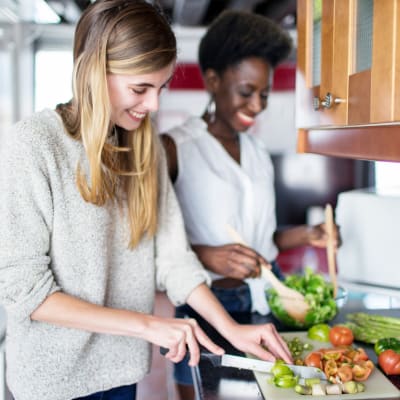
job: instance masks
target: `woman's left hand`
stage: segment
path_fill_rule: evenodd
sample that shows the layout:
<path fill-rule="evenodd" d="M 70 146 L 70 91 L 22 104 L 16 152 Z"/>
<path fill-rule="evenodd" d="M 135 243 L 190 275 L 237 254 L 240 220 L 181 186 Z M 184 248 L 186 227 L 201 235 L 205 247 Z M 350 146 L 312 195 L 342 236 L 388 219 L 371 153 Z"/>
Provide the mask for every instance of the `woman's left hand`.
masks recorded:
<path fill-rule="evenodd" d="M 309 228 L 309 244 L 313 246 L 323 248 L 327 246 L 327 241 L 328 237 L 326 229 L 326 223 L 321 223 L 321 224 L 313 226 Z M 334 223 L 334 244 L 336 248 L 340 247 L 341 243 L 340 231 L 338 226 Z"/>
<path fill-rule="evenodd" d="M 231 343 L 231 344 L 244 353 L 249 353 L 263 360 L 274 361 L 277 359 L 281 359 L 288 363 L 292 364 L 293 360 L 291 354 L 285 341 L 279 334 L 272 322 L 267 324 L 259 325 L 243 325 L 237 324 L 234 328 L 230 330 L 228 339 Z"/>

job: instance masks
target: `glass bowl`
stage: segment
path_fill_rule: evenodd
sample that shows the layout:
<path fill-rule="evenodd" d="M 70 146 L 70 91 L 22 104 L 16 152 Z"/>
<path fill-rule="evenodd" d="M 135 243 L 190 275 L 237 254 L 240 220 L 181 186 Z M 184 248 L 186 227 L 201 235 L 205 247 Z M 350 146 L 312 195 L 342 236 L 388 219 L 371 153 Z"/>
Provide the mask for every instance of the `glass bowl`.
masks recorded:
<path fill-rule="evenodd" d="M 333 319 L 337 314 L 340 308 L 347 302 L 348 294 L 347 290 L 339 285 L 336 298 L 333 298 L 333 290 L 330 283 L 324 283 L 330 288 L 328 296 L 325 290 L 324 295 L 319 296 L 317 288 L 317 293 L 303 293 L 310 306 L 303 322 L 293 319 L 284 309 L 278 295 L 274 289 L 268 289 L 266 292 L 266 296 L 271 312 L 275 318 L 288 328 L 303 329 L 307 329 L 312 326 L 319 323 L 327 323 Z"/>

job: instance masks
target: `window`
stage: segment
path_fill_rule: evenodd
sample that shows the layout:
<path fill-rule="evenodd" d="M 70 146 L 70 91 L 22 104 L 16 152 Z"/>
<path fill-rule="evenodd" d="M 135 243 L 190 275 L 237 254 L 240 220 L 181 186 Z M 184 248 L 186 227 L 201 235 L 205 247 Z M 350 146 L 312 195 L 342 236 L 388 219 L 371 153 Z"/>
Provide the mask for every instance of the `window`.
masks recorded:
<path fill-rule="evenodd" d="M 73 63 L 72 50 L 52 50 L 41 49 L 36 52 L 35 57 L 35 72 L 34 95 L 34 104 L 35 112 L 44 108 L 50 108 L 54 109 L 57 104 L 65 102 L 71 99 L 72 95 L 72 75 Z"/>
<path fill-rule="evenodd" d="M 375 186 L 378 188 L 386 189 L 400 186 L 400 162 L 375 162 Z"/>

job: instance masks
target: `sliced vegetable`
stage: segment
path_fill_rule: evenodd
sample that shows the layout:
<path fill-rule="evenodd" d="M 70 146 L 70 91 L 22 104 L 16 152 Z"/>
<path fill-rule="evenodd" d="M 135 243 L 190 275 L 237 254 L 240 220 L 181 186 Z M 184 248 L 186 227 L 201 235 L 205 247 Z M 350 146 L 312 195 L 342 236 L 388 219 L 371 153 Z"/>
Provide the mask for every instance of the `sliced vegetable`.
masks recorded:
<path fill-rule="evenodd" d="M 326 395 L 325 385 L 324 385 L 320 383 L 316 383 L 318 384 L 313 384 L 311 388 L 312 388 L 312 394 L 313 396 L 317 396 Z"/>
<path fill-rule="evenodd" d="M 336 375 L 338 371 L 338 366 L 335 360 L 327 360 L 324 365 L 324 372 L 329 381 L 331 381 L 335 382 Z"/>
<path fill-rule="evenodd" d="M 342 385 L 342 389 L 343 393 L 351 394 L 360 393 L 364 391 L 365 391 L 365 385 L 358 382 L 353 381 L 349 381 L 343 384 Z"/>
<path fill-rule="evenodd" d="M 400 340 L 396 338 L 383 338 L 381 339 L 380 339 L 375 343 L 374 348 L 376 354 L 379 355 L 384 351 L 389 349 L 393 350 L 398 353 L 400 353 Z"/>
<path fill-rule="evenodd" d="M 314 325 L 308 329 L 307 336 L 312 340 L 324 342 L 329 342 L 330 326 L 326 324 L 320 323 L 322 324 L 318 324 Z"/>
<path fill-rule="evenodd" d="M 348 346 L 352 344 L 354 340 L 354 338 L 353 333 L 351 329 L 345 326 L 341 325 L 335 325 L 330 329 L 329 334 L 329 341 L 335 346 L 339 346 L 343 345 Z"/>
<path fill-rule="evenodd" d="M 337 371 L 337 375 L 342 383 L 347 382 L 353 379 L 353 374 L 352 367 L 349 365 L 351 364 L 344 364 L 340 366 Z"/>
<path fill-rule="evenodd" d="M 284 362 L 279 360 L 278 360 L 271 369 L 271 371 L 270 371 L 274 376 L 275 377 L 279 377 L 287 375 L 289 376 L 293 376 L 294 374 L 292 370 L 290 369 L 288 365 L 284 364 Z"/>
<path fill-rule="evenodd" d="M 375 367 L 372 361 L 369 359 L 367 354 L 363 348 L 355 348 L 351 346 L 339 346 L 341 347 L 323 348 L 319 349 L 308 354 L 304 360 L 304 365 L 311 366 L 321 369 L 325 374 L 328 381 L 332 383 L 343 383 L 349 381 L 363 381 L 367 379 Z"/>
<path fill-rule="evenodd" d="M 314 367 L 318 368 L 322 370 L 323 367 L 322 362 L 322 353 L 320 352 L 310 352 L 306 357 L 304 361 L 305 365 L 310 367 Z"/>
<path fill-rule="evenodd" d="M 353 375 L 353 379 L 358 382 L 367 380 L 372 371 L 372 368 L 368 367 L 367 365 L 355 364 L 352 368 Z"/>
<path fill-rule="evenodd" d="M 295 337 L 291 339 L 285 339 L 286 342 L 293 358 L 297 359 L 302 356 L 303 352 L 305 351 L 312 350 L 313 347 L 311 343 L 304 342 L 297 337 Z"/>
<path fill-rule="evenodd" d="M 379 365 L 382 369 L 387 375 L 399 375 L 400 373 L 400 354 L 391 349 L 387 349 L 389 350 L 384 350 L 378 357 L 378 361 Z"/>
<path fill-rule="evenodd" d="M 274 385 L 281 388 L 290 388 L 295 387 L 298 382 L 299 377 L 298 376 L 290 375 L 282 375 L 274 378 L 273 381 Z"/>
<path fill-rule="evenodd" d="M 328 395 L 338 395 L 342 394 L 342 389 L 340 385 L 338 384 L 327 384 L 325 388 L 327 396 Z"/>
<path fill-rule="evenodd" d="M 310 395 L 312 394 L 312 390 L 311 386 L 302 385 L 300 384 L 296 384 L 294 388 L 295 392 L 302 395 Z"/>
<path fill-rule="evenodd" d="M 310 387 L 314 384 L 321 383 L 321 380 L 318 378 L 305 378 L 304 381 L 305 385 Z"/>

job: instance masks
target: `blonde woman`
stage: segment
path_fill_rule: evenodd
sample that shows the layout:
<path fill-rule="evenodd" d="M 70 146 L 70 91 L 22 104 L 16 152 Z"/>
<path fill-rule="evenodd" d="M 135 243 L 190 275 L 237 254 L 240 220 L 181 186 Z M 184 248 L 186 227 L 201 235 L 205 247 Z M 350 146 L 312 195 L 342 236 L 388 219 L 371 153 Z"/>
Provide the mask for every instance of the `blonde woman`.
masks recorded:
<path fill-rule="evenodd" d="M 8 386 L 16 400 L 135 399 L 136 385 L 150 370 L 150 343 L 168 348 L 167 357 L 174 362 L 181 361 L 189 349 L 191 366 L 199 361 L 199 344 L 220 355 L 224 351 L 211 341 L 193 319 L 160 318 L 152 315 L 155 289 L 164 290 L 175 305 L 189 304 L 237 348 L 268 360 L 279 358 L 291 362 L 287 347 L 272 324 L 257 326 L 239 325 L 231 319 L 208 288 L 209 277 L 188 245 L 179 208 L 169 180 L 163 153 L 152 127 L 149 114 L 157 109 L 159 95 L 174 73 L 176 57 L 176 42 L 173 32 L 161 12 L 143 0 L 103 0 L 92 3 L 83 14 L 76 28 L 74 51 L 73 99 L 68 103 L 39 112 L 15 125 L 10 133 L 2 135 L 0 150 L 0 302 L 7 307 L 8 323 L 6 347 Z"/>

